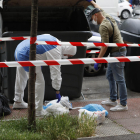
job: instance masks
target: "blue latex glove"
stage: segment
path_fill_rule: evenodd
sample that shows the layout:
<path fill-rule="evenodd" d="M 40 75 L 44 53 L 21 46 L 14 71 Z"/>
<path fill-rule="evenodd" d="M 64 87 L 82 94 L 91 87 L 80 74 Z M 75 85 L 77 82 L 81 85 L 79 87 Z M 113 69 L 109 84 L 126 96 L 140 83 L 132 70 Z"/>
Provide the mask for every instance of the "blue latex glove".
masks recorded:
<path fill-rule="evenodd" d="M 94 69 L 97 70 L 98 70 L 98 67 L 99 63 L 95 63 L 94 65 Z"/>
<path fill-rule="evenodd" d="M 87 0 L 85 1 L 91 2 L 93 0 Z"/>
<path fill-rule="evenodd" d="M 60 93 L 58 94 L 56 94 L 56 98 L 58 99 L 57 103 L 61 100 L 61 96 Z"/>
<path fill-rule="evenodd" d="M 91 2 L 92 0 L 87 0 L 85 1 Z M 93 0 L 95 2 L 96 4 L 96 0 Z"/>

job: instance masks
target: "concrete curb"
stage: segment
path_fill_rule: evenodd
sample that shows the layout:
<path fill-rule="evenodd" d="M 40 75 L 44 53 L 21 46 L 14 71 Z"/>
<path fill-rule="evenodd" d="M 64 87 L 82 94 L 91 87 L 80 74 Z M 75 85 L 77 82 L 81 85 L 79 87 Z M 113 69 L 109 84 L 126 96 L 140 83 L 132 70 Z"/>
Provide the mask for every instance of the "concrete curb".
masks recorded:
<path fill-rule="evenodd" d="M 76 140 L 140 140 L 140 134 L 129 134 L 127 135 L 113 136 L 104 137 L 100 137 L 94 136 L 96 137 L 83 138 L 79 138 Z"/>

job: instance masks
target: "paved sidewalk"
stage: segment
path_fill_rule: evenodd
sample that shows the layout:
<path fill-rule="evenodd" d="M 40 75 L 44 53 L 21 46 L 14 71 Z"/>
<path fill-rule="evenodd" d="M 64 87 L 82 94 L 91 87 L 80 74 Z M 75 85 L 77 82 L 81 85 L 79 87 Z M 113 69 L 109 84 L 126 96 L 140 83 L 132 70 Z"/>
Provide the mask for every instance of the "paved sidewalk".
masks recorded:
<path fill-rule="evenodd" d="M 106 122 L 101 125 L 97 126 L 96 135 L 96 137 L 100 138 L 105 137 L 103 138 L 110 136 L 116 136 L 112 139 L 115 140 L 114 138 L 120 136 L 118 135 L 123 135 L 138 134 L 140 133 L 140 98 L 130 98 L 132 99 L 128 99 L 128 106 L 129 110 L 128 111 L 120 112 L 112 112 L 108 109 L 111 107 L 103 105 L 105 106 L 103 106 L 109 113 L 109 114 L 105 121 Z M 23 109 L 19 110 L 12 110 L 12 111 L 11 115 L 9 115 L 3 118 L 5 120 L 14 119 L 18 119 L 22 117 L 27 117 L 27 109 Z M 93 101 L 86 100 L 83 100 L 79 101 L 72 101 L 73 108 L 74 107 L 79 107 L 84 106 L 88 104 L 99 104 L 101 103 L 101 99 L 100 101 L 92 100 Z M 74 110 L 71 110 L 70 113 L 72 115 L 78 115 L 78 109 Z M 108 139 L 103 139 L 106 140 Z M 138 136 L 140 135 L 136 135 Z M 111 138 L 110 140 L 112 140 Z M 12 109 L 12 106 L 11 107 Z"/>
<path fill-rule="evenodd" d="M 120 112 L 112 112 L 108 109 L 110 109 L 110 106 L 103 105 L 104 108 L 109 112 L 108 119 L 112 121 L 120 126 L 121 126 L 127 130 L 131 133 L 140 133 L 140 98 L 130 98 L 132 99 L 128 99 L 128 111 Z M 75 107 L 80 106 L 84 106 L 91 103 L 95 104 L 99 104 L 102 102 L 100 101 L 80 101 L 78 102 L 72 102 L 73 106 Z M 71 111 L 71 114 L 77 114 L 78 116 L 78 109 L 76 110 Z"/>
<path fill-rule="evenodd" d="M 105 137 L 101 137 L 99 138 L 100 137 L 90 138 L 82 138 L 77 140 L 140 140 L 140 134 L 130 134 L 128 135 L 114 136 Z"/>

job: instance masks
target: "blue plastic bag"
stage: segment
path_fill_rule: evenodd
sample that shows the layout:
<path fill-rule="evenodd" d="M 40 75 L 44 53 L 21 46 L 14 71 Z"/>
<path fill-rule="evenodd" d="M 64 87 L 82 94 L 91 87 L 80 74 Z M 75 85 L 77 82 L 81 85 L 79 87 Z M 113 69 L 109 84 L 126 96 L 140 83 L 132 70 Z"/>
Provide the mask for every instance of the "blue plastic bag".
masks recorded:
<path fill-rule="evenodd" d="M 102 111 L 105 110 L 101 105 L 95 104 L 89 104 L 85 106 L 80 109 L 85 109 L 92 112 L 98 111 Z M 108 111 L 105 111 L 105 116 L 109 115 L 108 114 Z"/>
<path fill-rule="evenodd" d="M 48 108 L 48 107 L 52 105 L 51 103 L 46 106 L 43 106 L 43 108 L 44 110 Z"/>

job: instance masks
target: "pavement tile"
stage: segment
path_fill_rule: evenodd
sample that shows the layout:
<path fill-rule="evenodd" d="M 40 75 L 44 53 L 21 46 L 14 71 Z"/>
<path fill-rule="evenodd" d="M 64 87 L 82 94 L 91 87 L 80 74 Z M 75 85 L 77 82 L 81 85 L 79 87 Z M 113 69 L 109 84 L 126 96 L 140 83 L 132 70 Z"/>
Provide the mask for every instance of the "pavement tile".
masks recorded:
<path fill-rule="evenodd" d="M 78 140 L 140 140 L 140 134 L 129 134 L 127 135 L 122 135 L 114 136 L 100 137 L 96 136 L 98 137 L 83 138 L 78 138 Z"/>
<path fill-rule="evenodd" d="M 109 113 L 108 117 L 107 118 L 117 123 L 121 126 L 122 126 L 127 129 L 135 133 L 140 133 L 140 98 L 132 98 L 128 99 L 128 111 L 120 112 L 112 112 L 109 110 L 111 106 L 109 106 L 103 105 L 103 106 Z M 13 119 L 18 119 L 22 117 L 27 117 L 28 113 L 28 110 L 26 109 L 14 110 L 13 111 L 12 106 L 10 106 L 12 110 L 12 113 L 9 115 L 2 118 L 2 119 L 6 120 Z M 88 104 L 101 104 L 101 101 L 93 101 L 83 100 L 81 101 L 72 101 L 73 108 L 74 107 L 83 107 Z M 70 115 L 77 115 L 79 114 L 78 111 L 80 109 L 70 110 Z M 109 130 L 108 132 L 111 136 L 111 132 L 109 131 L 113 130 L 112 126 L 106 125 L 105 126 Z M 115 131 L 114 134 L 116 133 Z"/>
<path fill-rule="evenodd" d="M 110 109 L 111 106 L 102 105 L 109 113 L 108 118 L 112 120 L 113 121 L 114 121 L 120 125 L 121 125 L 125 128 L 135 133 L 140 133 L 140 110 L 139 112 L 140 108 L 140 98 L 130 98 L 132 99 L 128 99 L 128 109 L 129 107 L 128 111 L 118 112 L 111 112 Z M 74 107 L 78 106 L 82 106 L 92 103 L 96 104 L 100 104 L 102 102 L 100 101 L 93 101 L 87 102 L 89 101 L 85 101 L 81 103 L 79 102 L 72 103 Z M 72 110 L 70 113 L 74 115 L 74 114 L 78 115 L 78 109 L 76 110 Z"/>
<path fill-rule="evenodd" d="M 1 118 L 3 120 L 15 119 L 24 118 L 22 117 L 27 117 L 28 113 L 28 110 L 26 109 L 22 109 L 18 110 L 20 109 L 16 110 L 14 109 L 13 111 L 12 106 L 10 106 L 12 113 L 11 114 Z"/>
<path fill-rule="evenodd" d="M 124 127 L 132 132 L 134 132 L 136 134 L 140 134 L 140 125 L 135 125 L 137 126 L 132 126 L 131 127 L 129 126 Z M 140 137 L 139 138 L 140 140 Z"/>
<path fill-rule="evenodd" d="M 123 134 L 127 135 L 125 134 L 130 134 L 132 133 L 123 127 L 115 123 L 107 118 L 106 118 L 104 123 L 98 126 L 97 125 L 96 134 L 100 136 L 100 137 L 103 136 L 110 136 L 125 135 Z"/>
<path fill-rule="evenodd" d="M 139 112 L 140 108 L 140 105 L 139 107 L 140 102 L 140 98 L 137 98 L 133 99 L 128 99 L 128 111 L 118 112 L 114 112 L 110 111 L 111 106 L 109 106 L 103 105 L 104 108 L 109 112 L 109 116 L 107 116 L 111 119 L 126 119 L 136 117 L 134 118 L 139 117 L 140 117 L 140 110 Z"/>
<path fill-rule="evenodd" d="M 113 121 L 114 121 L 120 125 L 121 125 L 127 129 L 135 133 L 140 133 L 140 110 L 139 112 L 140 108 L 140 98 L 131 98 L 133 99 L 128 99 L 128 111 L 120 112 L 113 112 L 109 111 L 109 108 L 111 108 L 107 106 L 103 106 L 104 108 L 108 110 L 109 113 L 108 118 L 112 120 Z"/>
<path fill-rule="evenodd" d="M 73 107 L 81 107 L 82 106 L 83 107 L 88 104 L 100 104 L 102 102 L 100 101 L 83 101 L 85 100 L 78 102 L 74 101 L 76 102 L 72 102 Z"/>
<path fill-rule="evenodd" d="M 127 119 L 121 119 L 115 120 L 116 122 L 124 126 L 135 126 L 140 125 L 140 118 L 131 118 Z"/>
<path fill-rule="evenodd" d="M 70 111 L 70 115 L 78 115 L 79 114 L 78 111 L 80 109 L 75 109 Z"/>

